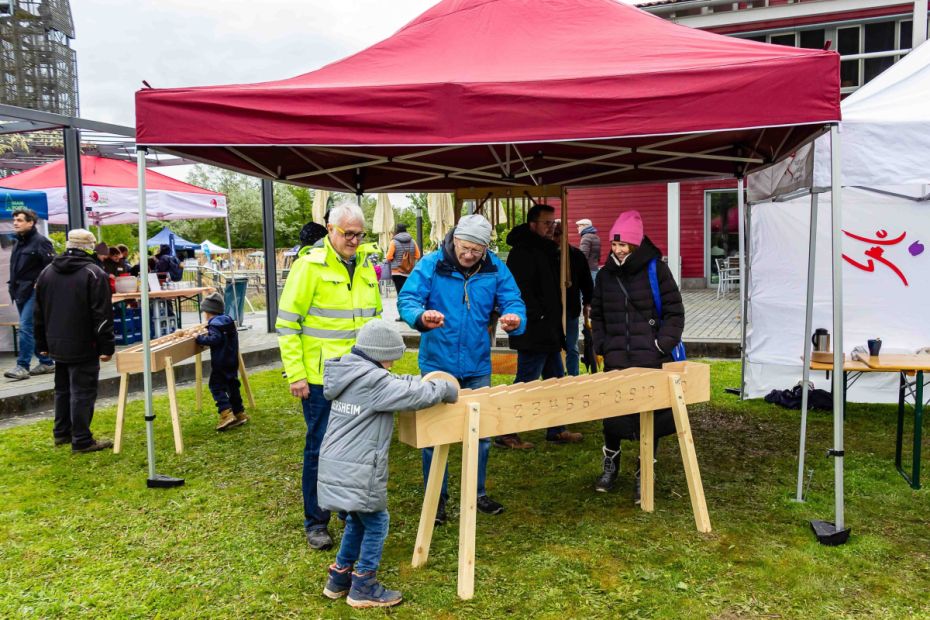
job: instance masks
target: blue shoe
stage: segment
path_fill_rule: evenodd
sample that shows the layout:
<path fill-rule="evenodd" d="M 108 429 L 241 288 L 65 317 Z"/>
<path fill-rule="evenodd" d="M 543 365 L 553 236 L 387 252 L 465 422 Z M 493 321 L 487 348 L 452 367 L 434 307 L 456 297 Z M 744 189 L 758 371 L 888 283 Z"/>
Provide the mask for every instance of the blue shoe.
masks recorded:
<path fill-rule="evenodd" d="M 378 582 L 376 572 L 372 571 L 362 574 L 352 573 L 351 580 L 351 588 L 346 602 L 353 608 L 386 607 L 396 605 L 402 601 L 402 592 L 386 589 Z"/>
<path fill-rule="evenodd" d="M 349 593 L 352 583 L 352 566 L 341 569 L 334 563 L 329 568 L 329 577 L 324 589 L 323 594 L 327 597 L 334 600 L 344 597 Z"/>

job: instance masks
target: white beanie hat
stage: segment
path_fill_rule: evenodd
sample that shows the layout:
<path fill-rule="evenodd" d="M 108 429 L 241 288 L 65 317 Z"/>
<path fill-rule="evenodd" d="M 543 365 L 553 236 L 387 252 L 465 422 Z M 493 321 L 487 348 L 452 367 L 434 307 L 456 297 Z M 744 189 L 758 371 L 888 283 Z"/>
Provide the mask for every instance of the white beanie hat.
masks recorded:
<path fill-rule="evenodd" d="M 477 214 L 473 214 L 461 218 L 454 230 L 453 237 L 478 244 L 484 246 L 488 246 L 491 239 L 491 225 L 486 218 Z"/>
<path fill-rule="evenodd" d="M 89 231 L 85 229 L 71 229 L 67 235 L 66 249 L 78 249 L 93 252 L 97 242 L 95 236 Z"/>

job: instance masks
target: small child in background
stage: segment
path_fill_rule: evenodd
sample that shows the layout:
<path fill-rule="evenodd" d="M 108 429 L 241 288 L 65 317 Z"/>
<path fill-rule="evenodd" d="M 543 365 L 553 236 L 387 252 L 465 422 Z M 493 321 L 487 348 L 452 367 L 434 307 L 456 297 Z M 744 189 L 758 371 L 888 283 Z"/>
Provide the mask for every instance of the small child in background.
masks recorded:
<path fill-rule="evenodd" d="M 355 346 L 340 359 L 328 361 L 324 371 L 324 396 L 332 402 L 328 425 L 320 451 L 318 481 L 319 506 L 325 510 L 346 511 L 345 528 L 335 563 L 330 566 L 324 595 L 334 600 L 347 595 L 347 603 L 355 608 L 392 606 L 402 602 L 401 592 L 386 589 L 376 579 L 389 524 L 387 505 L 388 455 L 393 429 L 393 411 L 426 408 L 442 402 L 455 402 L 458 397 L 458 387 L 443 381 L 424 381 L 417 376 L 391 374 L 388 369 L 406 351 L 402 336 L 382 320 L 376 319 L 368 322 L 359 330 Z"/>
<path fill-rule="evenodd" d="M 240 382 L 238 376 L 239 349 L 237 328 L 233 319 L 225 314 L 225 305 L 223 297 L 215 292 L 203 299 L 200 307 L 207 319 L 207 332 L 196 337 L 196 343 L 209 346 L 211 351 L 211 372 L 208 385 L 216 404 L 220 419 L 216 431 L 222 431 L 244 424 L 250 419 L 245 413 L 240 391 Z"/>

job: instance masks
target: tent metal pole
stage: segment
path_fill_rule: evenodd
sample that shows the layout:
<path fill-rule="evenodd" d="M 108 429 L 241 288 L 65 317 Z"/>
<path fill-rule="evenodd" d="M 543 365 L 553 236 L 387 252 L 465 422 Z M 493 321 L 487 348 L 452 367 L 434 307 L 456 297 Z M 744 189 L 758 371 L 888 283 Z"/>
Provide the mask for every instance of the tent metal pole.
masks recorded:
<path fill-rule="evenodd" d="M 423 210 L 422 206 L 418 203 L 416 207 L 416 226 L 417 244 L 420 250 L 421 254 L 424 253 L 423 246 Z"/>
<path fill-rule="evenodd" d="M 667 183 L 667 251 L 668 265 L 677 284 L 681 287 L 680 214 L 680 183 Z"/>
<path fill-rule="evenodd" d="M 81 169 L 80 136 L 80 130 L 73 128 L 66 128 L 62 130 L 63 137 L 68 211 L 68 229 L 85 228 L 86 220 L 83 202 L 83 193 Z"/>
<path fill-rule="evenodd" d="M 914 3 L 912 34 L 912 43 L 911 48 L 915 49 L 927 40 L 928 14 L 928 0 L 915 0 Z"/>
<path fill-rule="evenodd" d="M 155 416 L 153 406 L 152 395 L 151 343 L 149 293 L 148 286 L 148 265 L 146 195 L 146 150 L 140 147 L 137 151 L 137 161 L 139 217 L 139 234 L 140 278 L 143 361 L 144 410 L 145 414 L 148 473 L 147 487 L 152 488 L 165 488 L 183 485 L 185 480 L 157 474 L 156 469 L 154 438 L 154 423 Z"/>
<path fill-rule="evenodd" d="M 804 335 L 804 352 L 803 356 L 800 443 L 799 448 L 797 485 L 795 501 L 803 503 L 803 483 L 806 449 L 806 434 L 809 392 L 808 385 L 810 374 L 810 367 L 812 343 L 811 337 L 812 331 L 813 297 L 814 291 L 816 252 L 818 221 L 818 193 L 811 193 L 811 200 L 808 268 L 807 275 L 807 290 Z"/>
<path fill-rule="evenodd" d="M 747 302 L 746 293 L 747 289 L 746 284 L 746 270 L 745 217 L 746 213 L 745 206 L 744 177 L 740 176 L 738 180 L 737 190 L 738 194 L 738 222 L 740 289 L 740 327 L 741 349 L 741 366 L 740 399 L 745 399 L 746 338 Z"/>
<path fill-rule="evenodd" d="M 227 214 L 225 222 L 227 246 L 230 255 L 229 264 L 229 280 L 232 292 L 233 302 L 237 314 L 236 321 L 240 327 L 243 325 L 243 317 L 240 316 L 237 292 L 236 290 L 235 273 L 233 254 L 233 250 L 231 242 L 231 238 L 229 218 L 229 211 L 227 208 Z"/>
<path fill-rule="evenodd" d="M 835 459 L 835 530 L 840 531 L 845 529 L 844 508 L 844 413 L 845 391 L 843 367 L 845 359 L 843 337 L 842 241 L 841 187 L 840 142 L 838 126 L 834 124 L 831 128 L 831 169 L 832 261 L 834 353 L 833 358 L 833 405 L 834 447 L 832 453 Z"/>
<path fill-rule="evenodd" d="M 271 180 L 263 179 L 261 183 L 262 193 L 263 241 L 265 260 L 266 298 L 266 320 L 268 333 L 275 333 L 275 324 L 278 306 L 277 273 L 274 222 L 274 203 L 273 184 Z"/>

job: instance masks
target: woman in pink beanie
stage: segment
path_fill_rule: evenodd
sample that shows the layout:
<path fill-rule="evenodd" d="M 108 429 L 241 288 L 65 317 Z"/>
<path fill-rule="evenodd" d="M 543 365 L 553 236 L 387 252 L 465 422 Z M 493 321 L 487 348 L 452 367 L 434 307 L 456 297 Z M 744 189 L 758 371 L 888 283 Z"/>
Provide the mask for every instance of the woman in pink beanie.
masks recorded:
<path fill-rule="evenodd" d="M 611 228 L 609 238 L 611 251 L 604 266 L 597 274 L 593 296 L 591 314 L 592 331 L 597 353 L 604 357 L 604 371 L 635 367 L 660 368 L 664 362 L 672 362 L 671 351 L 680 342 L 684 326 L 684 307 L 679 289 L 659 250 L 644 233 L 641 215 L 636 211 L 624 211 Z M 595 483 L 595 491 L 606 492 L 613 488 L 619 471 L 621 439 L 639 440 L 639 415 L 631 415 L 604 419 L 603 472 Z M 655 438 L 676 432 L 670 409 L 655 410 Z M 663 316 L 658 315 L 649 274 L 650 264 L 654 264 Z M 639 502 L 639 469 L 637 460 L 633 497 Z"/>

